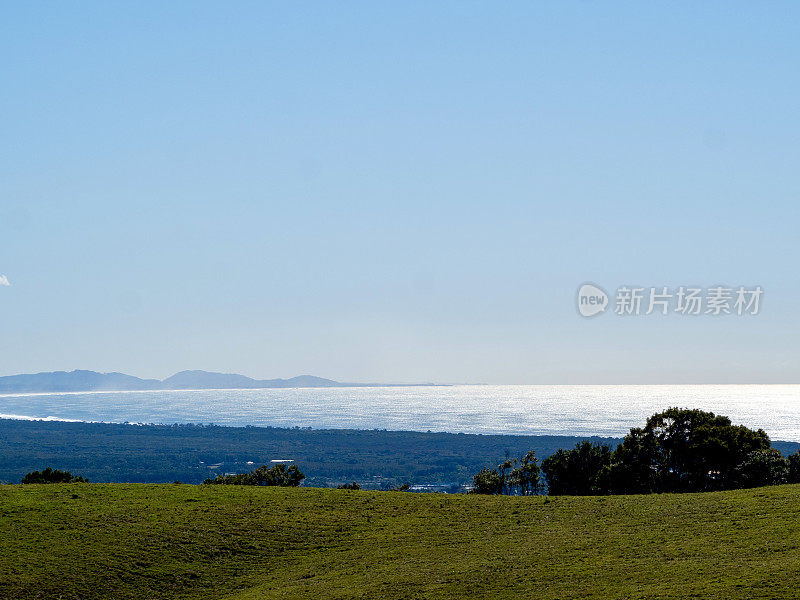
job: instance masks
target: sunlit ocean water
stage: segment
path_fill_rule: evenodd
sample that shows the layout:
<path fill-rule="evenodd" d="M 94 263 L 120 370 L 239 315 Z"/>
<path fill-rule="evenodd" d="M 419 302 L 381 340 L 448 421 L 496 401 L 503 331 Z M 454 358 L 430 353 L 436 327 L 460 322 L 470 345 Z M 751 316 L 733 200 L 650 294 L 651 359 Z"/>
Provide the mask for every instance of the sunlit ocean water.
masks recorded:
<path fill-rule="evenodd" d="M 642 425 L 647 416 L 671 406 L 699 408 L 730 416 L 734 423 L 765 429 L 772 439 L 800 441 L 800 385 L 583 385 L 579 386 L 463 385 L 439 387 L 389 387 L 117 392 L 13 395 L 0 395 L 0 417 L 136 423 L 214 423 L 220 425 L 376 429 L 515 434 L 623 436 L 631 427 Z"/>

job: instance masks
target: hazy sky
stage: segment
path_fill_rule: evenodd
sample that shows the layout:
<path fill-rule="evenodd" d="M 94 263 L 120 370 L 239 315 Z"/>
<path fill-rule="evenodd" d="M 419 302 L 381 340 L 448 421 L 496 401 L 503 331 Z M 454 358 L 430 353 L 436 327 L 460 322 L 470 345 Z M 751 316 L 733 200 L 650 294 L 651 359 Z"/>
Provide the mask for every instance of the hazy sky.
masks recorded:
<path fill-rule="evenodd" d="M 352 381 L 538 382 L 800 382 L 800 235 L 799 5 L 792 3 L 388 3 L 1 3 L 0 8 L 0 271 L 11 285 L 0 285 L 0 374 L 82 368 L 160 378 L 186 368 L 241 372 L 255 377 L 285 377 L 306 373 Z M 620 286 L 763 286 L 761 313 L 756 316 L 578 316 L 575 291 L 588 280 L 613 293 Z"/>

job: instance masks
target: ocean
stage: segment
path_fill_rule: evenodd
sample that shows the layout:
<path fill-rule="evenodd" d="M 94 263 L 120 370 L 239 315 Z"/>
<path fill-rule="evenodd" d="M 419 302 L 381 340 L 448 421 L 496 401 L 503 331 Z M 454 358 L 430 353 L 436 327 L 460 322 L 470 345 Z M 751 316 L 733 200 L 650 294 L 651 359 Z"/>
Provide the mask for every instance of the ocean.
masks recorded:
<path fill-rule="evenodd" d="M 281 389 L 106 392 L 0 395 L 0 418 L 143 423 L 193 423 L 246 426 L 376 429 L 478 433 L 622 436 L 632 427 L 641 426 L 649 415 L 671 406 L 698 408 L 729 416 L 734 423 L 764 429 L 775 440 L 800 441 L 800 385 L 458 385 L 450 386 L 303 388 Z"/>

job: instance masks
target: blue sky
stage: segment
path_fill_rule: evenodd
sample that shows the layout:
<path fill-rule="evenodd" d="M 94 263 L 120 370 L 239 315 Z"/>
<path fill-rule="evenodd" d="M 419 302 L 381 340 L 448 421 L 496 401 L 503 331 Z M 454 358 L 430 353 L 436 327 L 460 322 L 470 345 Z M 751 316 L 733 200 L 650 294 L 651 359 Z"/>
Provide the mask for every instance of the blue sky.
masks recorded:
<path fill-rule="evenodd" d="M 350 381 L 543 383 L 799 382 L 800 372 L 798 118 L 799 6 L 791 3 L 371 3 L 128 3 L 4 3 L 0 4 L 0 271 L 13 285 L 0 287 L 0 373 L 82 368 L 160 378 L 186 368 L 241 372 L 258 378 L 308 373 Z M 604 286 L 762 285 L 762 313 L 753 317 L 581 317 L 575 309 L 575 290 L 587 280 Z"/>

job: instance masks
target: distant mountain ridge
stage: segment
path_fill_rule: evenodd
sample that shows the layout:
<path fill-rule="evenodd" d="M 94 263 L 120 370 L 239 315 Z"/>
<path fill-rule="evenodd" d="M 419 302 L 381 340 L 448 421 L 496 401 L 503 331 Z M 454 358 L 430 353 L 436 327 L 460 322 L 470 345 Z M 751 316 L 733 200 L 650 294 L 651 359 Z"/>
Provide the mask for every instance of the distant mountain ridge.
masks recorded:
<path fill-rule="evenodd" d="M 166 389 L 211 389 L 248 388 L 276 388 L 299 387 L 332 387 L 349 385 L 332 380 L 309 375 L 302 375 L 287 379 L 258 380 L 239 374 L 225 374 L 196 370 L 179 372 L 161 382 Z"/>
<path fill-rule="evenodd" d="M 86 370 L 74 370 L 69 372 L 60 371 L 13 375 L 0 377 L 0 393 L 33 393 L 56 392 L 167 390 L 188 389 L 238 389 L 315 387 L 359 386 L 364 384 L 348 384 L 309 375 L 303 375 L 287 379 L 258 380 L 239 374 L 227 374 L 196 370 L 179 372 L 161 381 L 154 379 L 144 379 L 122 373 L 103 373 Z"/>

